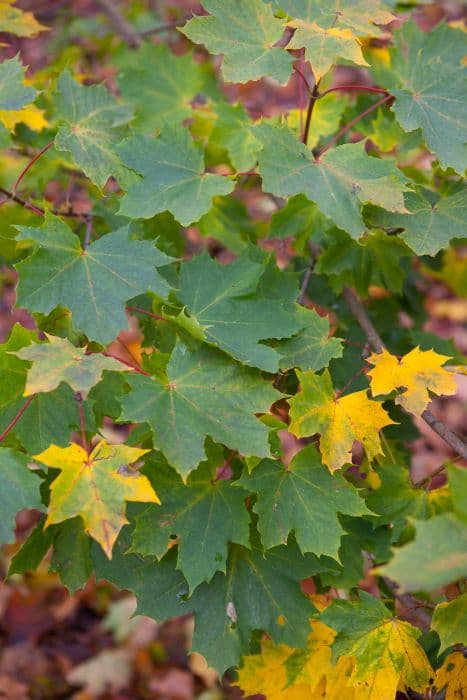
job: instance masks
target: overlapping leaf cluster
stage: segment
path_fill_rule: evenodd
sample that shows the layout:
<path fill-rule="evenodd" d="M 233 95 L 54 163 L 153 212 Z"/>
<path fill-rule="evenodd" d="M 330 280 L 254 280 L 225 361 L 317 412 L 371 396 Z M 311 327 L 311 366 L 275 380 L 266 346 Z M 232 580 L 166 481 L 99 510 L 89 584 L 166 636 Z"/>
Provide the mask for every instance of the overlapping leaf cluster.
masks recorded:
<path fill-rule="evenodd" d="M 18 179 L 6 168 L 0 184 L 10 200 L 0 209 L 2 258 L 18 275 L 16 306 L 27 311 L 30 330 L 17 323 L 0 348 L 0 455 L 5 476 L 1 496 L 3 543 L 14 540 L 14 516 L 23 507 L 45 514 L 11 562 L 10 574 L 35 568 L 52 547 L 51 565 L 72 592 L 84 585 L 91 572 L 137 594 L 138 612 L 160 619 L 190 613 L 196 618 L 193 645 L 221 673 L 245 659 L 239 682 L 248 691 L 279 698 L 308 696 L 386 699 L 407 688 L 424 693 L 435 673 L 429 661 L 440 667 L 435 687 L 458 683 L 449 674 L 418 629 L 398 618 L 392 580 L 404 591 L 429 593 L 466 576 L 466 471 L 453 463 L 448 469 L 448 487 L 430 492 L 411 483 L 404 443 L 415 436 L 410 417 L 422 417 L 433 395 L 454 395 L 453 346 L 425 333 L 414 257 L 425 256 L 425 265 L 440 266 L 440 251 L 453 256 L 464 233 L 465 125 L 462 120 L 463 31 L 443 23 L 426 33 L 411 18 L 391 34 L 387 28 L 399 10 L 394 3 L 309 0 L 203 0 L 205 14 L 191 19 L 180 29 L 186 41 L 222 55 L 221 76 L 236 84 L 267 78 L 286 85 L 298 54 L 310 80 L 309 124 L 301 134 L 296 111 L 255 122 L 241 104 L 229 104 L 219 89 L 213 64 L 147 41 L 138 51 L 120 50 L 111 60 L 117 73 L 112 93 L 103 85 L 87 85 L 67 68 L 47 86 L 26 82 L 19 56 L 0 63 L 0 140 L 8 155 L 19 167 L 23 143 L 43 151 L 44 177 L 66 183 L 70 170 L 81 175 L 90 207 L 86 213 L 41 205 L 42 179 L 29 164 Z M 443 651 L 466 641 L 465 595 L 435 607 L 432 628 Z M 387 347 L 368 355 L 368 341 L 344 303 L 350 287 L 366 298 Z M 43 29 L 9 2 L 0 2 L 0 30 L 20 34 Z M 342 96 L 333 94 L 333 68 L 340 62 L 369 70 Z M 260 199 L 277 208 L 266 224 L 249 213 L 242 195 L 251 185 Z M 194 230 L 228 252 L 226 264 L 205 251 L 193 255 L 188 242 Z M 321 592 L 344 591 L 324 612 L 300 588 L 306 578 Z M 131 316 L 140 333 L 138 356 L 116 353 Z M 358 590 L 368 564 L 374 565 L 382 600 Z M 294 253 L 287 266 L 268 251 L 273 240 L 288 239 Z M 105 437 L 109 421 L 124 425 L 125 442 L 112 445 Z M 367 139 L 352 143 L 347 129 L 335 136 L 342 121 Z M 270 637 L 261 655 L 248 656 L 263 632 Z M 39 202 L 18 196 L 27 181 Z M 413 328 L 398 323 L 400 310 L 413 317 Z M 283 448 L 296 437 L 294 458 Z M 371 291 L 383 288 L 384 304 Z"/>

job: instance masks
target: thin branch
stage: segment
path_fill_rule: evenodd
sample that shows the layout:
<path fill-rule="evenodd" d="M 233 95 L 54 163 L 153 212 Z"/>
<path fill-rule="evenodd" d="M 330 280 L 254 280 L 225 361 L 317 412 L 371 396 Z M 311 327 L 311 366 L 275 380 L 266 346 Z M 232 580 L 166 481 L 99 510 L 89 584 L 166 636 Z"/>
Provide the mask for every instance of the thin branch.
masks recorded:
<path fill-rule="evenodd" d="M 306 78 L 302 71 L 298 67 L 294 66 L 293 67 L 295 71 L 301 79 L 301 80 L 305 86 L 310 97 L 310 99 L 313 93 L 313 89 L 310 86 L 307 79 Z"/>
<path fill-rule="evenodd" d="M 160 315 L 153 313 L 141 308 L 129 306 L 126 306 L 127 311 L 129 311 L 135 313 L 139 313 L 150 317 L 156 320 L 163 321 L 168 321 L 170 320 Z"/>
<path fill-rule="evenodd" d="M 308 142 L 310 128 L 312 116 L 315 104 L 317 99 L 318 93 L 319 81 L 315 83 L 315 84 L 310 97 L 306 118 L 302 142 L 306 145 Z"/>
<path fill-rule="evenodd" d="M 442 473 L 446 469 L 446 465 L 443 464 L 426 477 L 418 481 L 413 483 L 414 488 L 420 488 L 430 484 L 433 478 Z"/>
<path fill-rule="evenodd" d="M 359 114 L 339 130 L 315 155 L 317 161 L 318 159 L 346 133 L 357 123 L 369 114 L 388 101 L 394 98 L 390 95 L 386 94 L 383 98 L 378 101 Z"/>
<path fill-rule="evenodd" d="M 426 604 L 409 594 L 398 593 L 398 586 L 394 582 L 384 576 L 383 579 L 384 583 L 404 609 L 404 611 L 410 611 L 415 619 L 416 618 L 421 627 L 425 629 L 431 629 L 431 616 L 422 608 L 427 607 L 431 608 L 431 604 Z"/>
<path fill-rule="evenodd" d="M 356 85 L 353 84 L 349 85 L 341 85 L 330 88 L 319 94 L 318 97 L 320 99 L 330 93 L 337 91 L 364 91 L 384 94 L 387 95 L 391 95 L 388 91 L 384 89 L 362 85 Z"/>
<path fill-rule="evenodd" d="M 367 314 L 365 309 L 360 299 L 352 289 L 345 287 L 343 290 L 342 295 L 350 310 L 358 322 L 375 352 L 380 353 L 384 351 L 385 346 Z M 465 459 L 467 459 L 467 443 L 459 436 L 453 432 L 441 421 L 436 418 L 429 410 L 425 410 L 422 414 L 424 421 L 458 454 Z"/>
<path fill-rule="evenodd" d="M 74 396 L 75 400 L 78 402 L 81 433 L 82 444 L 83 448 L 89 457 L 90 451 L 87 443 L 86 436 L 86 431 L 84 415 L 83 402 L 83 398 L 81 392 L 76 392 Z"/>
<path fill-rule="evenodd" d="M 109 357 L 115 359 L 142 375 L 150 377 L 152 375 L 141 368 L 137 366 L 136 366 L 120 357 L 117 357 L 107 352 L 102 354 L 106 357 Z"/>
<path fill-rule="evenodd" d="M 0 435 L 0 442 L 2 442 L 8 434 L 13 428 L 21 418 L 31 403 L 35 396 L 35 394 L 28 397 L 28 398 L 16 415 L 10 422 Z"/>
<path fill-rule="evenodd" d="M 45 216 L 45 210 L 38 206 L 28 202 L 10 191 L 0 186 L 0 193 L 5 194 L 6 199 L 1 202 L 0 205 L 1 206 L 9 201 L 12 201 L 27 209 L 32 211 L 40 216 Z M 72 210 L 61 211 L 56 209 L 50 209 L 51 213 L 57 216 L 72 218 L 85 218 L 89 215 L 82 213 L 76 212 Z"/>
<path fill-rule="evenodd" d="M 170 22 L 163 24 L 157 26 L 151 29 L 145 30 L 139 33 L 139 36 L 144 38 L 162 33 L 166 31 L 171 31 L 176 29 L 179 27 L 184 26 L 186 22 L 192 16 L 188 15 L 188 16 L 181 20 Z"/>
<path fill-rule="evenodd" d="M 97 0 L 98 5 L 100 6 L 104 13 L 106 13 L 118 33 L 130 48 L 138 48 L 142 45 L 142 41 L 138 33 L 127 19 L 121 13 L 116 5 L 115 0 Z"/>
<path fill-rule="evenodd" d="M 40 158 L 40 157 L 54 145 L 54 140 L 52 140 L 33 157 L 23 169 L 18 176 L 12 188 L 12 196 L 16 195 L 16 192 L 19 185 L 24 177 L 30 169 Z"/>

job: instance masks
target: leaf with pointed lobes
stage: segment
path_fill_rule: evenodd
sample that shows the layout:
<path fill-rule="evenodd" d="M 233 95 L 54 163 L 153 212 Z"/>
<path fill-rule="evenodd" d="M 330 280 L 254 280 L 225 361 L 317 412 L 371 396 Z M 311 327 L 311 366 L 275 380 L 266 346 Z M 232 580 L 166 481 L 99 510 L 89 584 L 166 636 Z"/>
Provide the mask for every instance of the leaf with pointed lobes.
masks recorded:
<path fill-rule="evenodd" d="M 368 373 L 371 379 L 371 393 L 376 396 L 390 393 L 395 390 L 399 392 L 394 402 L 419 417 L 431 401 L 429 392 L 439 395 L 451 395 L 456 393 L 457 387 L 454 373 L 449 371 L 442 366 L 450 357 L 438 354 L 432 350 L 422 351 L 418 346 L 400 359 L 385 350 L 380 353 L 373 353 L 366 361 L 375 366 Z"/>
<path fill-rule="evenodd" d="M 122 527 L 128 522 L 125 516 L 125 501 L 149 502 L 160 503 L 159 499 L 147 477 L 136 473 L 125 477 L 122 471 L 149 451 L 130 447 L 126 445 L 111 445 L 102 439 L 89 455 L 80 445 L 72 444 L 65 449 L 52 445 L 33 459 L 62 472 L 52 483 L 49 509 L 45 527 L 78 516 L 82 517 L 85 531 L 99 543 L 109 558 L 111 558 L 113 545 Z"/>
<path fill-rule="evenodd" d="M 96 353 L 86 355 L 86 348 L 76 347 L 66 339 L 46 334 L 49 343 L 36 344 L 20 350 L 15 353 L 20 359 L 32 362 L 32 366 L 28 372 L 24 396 L 42 392 L 50 392 L 57 388 L 61 382 L 67 383 L 74 391 L 86 393 L 101 380 L 103 370 L 121 372 L 129 369 L 116 359 Z"/>
<path fill-rule="evenodd" d="M 442 666 L 437 670 L 434 682 L 434 688 L 440 692 L 444 690 L 442 697 L 446 700 L 460 700 L 465 697 L 467 690 L 467 659 L 462 651 L 454 651 L 446 657 Z"/>
<path fill-rule="evenodd" d="M 316 433 L 320 434 L 320 447 L 323 461 L 332 473 L 351 461 L 351 451 L 355 440 L 362 443 L 369 460 L 382 453 L 382 449 L 379 436 L 379 430 L 394 423 L 379 402 L 370 400 L 364 390 L 336 398 L 329 371 L 325 370 L 321 376 L 311 371 L 304 372 L 296 371 L 301 385 L 301 391 L 289 400 L 291 421 L 290 431 L 298 437 L 308 437 Z"/>
<path fill-rule="evenodd" d="M 467 642 L 467 593 L 464 593 L 453 600 L 447 602 L 443 602 L 437 605 L 433 614 L 432 623 L 432 629 L 436 631 L 440 638 L 442 650 L 454 645 Z"/>

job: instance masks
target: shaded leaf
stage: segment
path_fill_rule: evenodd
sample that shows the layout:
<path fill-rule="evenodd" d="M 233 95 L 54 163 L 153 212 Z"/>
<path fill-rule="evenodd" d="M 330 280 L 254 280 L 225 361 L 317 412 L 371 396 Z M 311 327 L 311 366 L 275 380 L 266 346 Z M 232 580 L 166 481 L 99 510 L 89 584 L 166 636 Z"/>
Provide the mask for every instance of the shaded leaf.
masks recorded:
<path fill-rule="evenodd" d="M 15 519 L 17 512 L 24 508 L 35 509 L 43 511 L 44 507 L 41 502 L 39 490 L 40 481 L 27 466 L 27 460 L 25 456 L 8 448 L 2 448 L 0 452 L 0 456 L 2 475 L 2 488 L 0 494 L 0 503 L 2 515 L 0 523 L 0 542 L 4 544 L 14 541 Z"/>
<path fill-rule="evenodd" d="M 440 638 L 441 644 L 441 650 L 459 643 L 465 643 L 467 640 L 467 593 L 464 593 L 453 600 L 441 603 L 437 605 L 434 611 L 432 621 L 432 629 L 436 631 Z"/>
<path fill-rule="evenodd" d="M 300 307 L 297 311 L 298 318 L 303 328 L 298 334 L 289 339 L 282 340 L 277 346 L 277 350 L 282 357 L 279 364 L 280 368 L 284 370 L 297 367 L 303 370 L 311 370 L 316 371 L 328 366 L 331 359 L 342 357 L 343 350 L 341 338 L 329 337 L 329 319 L 325 316 L 321 316 L 315 311 Z"/>

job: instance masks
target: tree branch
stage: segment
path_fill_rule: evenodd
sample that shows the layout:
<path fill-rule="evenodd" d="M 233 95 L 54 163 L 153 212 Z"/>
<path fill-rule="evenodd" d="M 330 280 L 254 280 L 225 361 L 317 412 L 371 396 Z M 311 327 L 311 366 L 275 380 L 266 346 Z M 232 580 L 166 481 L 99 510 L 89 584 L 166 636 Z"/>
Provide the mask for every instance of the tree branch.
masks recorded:
<path fill-rule="evenodd" d="M 97 2 L 103 11 L 109 18 L 117 32 L 128 45 L 131 48 L 138 48 L 143 44 L 139 34 L 121 13 L 116 5 L 115 0 L 97 0 Z"/>
<path fill-rule="evenodd" d="M 346 287 L 343 290 L 342 295 L 352 313 L 355 317 L 365 334 L 371 346 L 377 353 L 381 353 L 385 349 L 385 345 L 376 330 L 367 314 L 365 309 L 360 299 L 352 289 Z M 434 416 L 429 410 L 425 410 L 422 415 L 425 422 L 457 453 L 465 459 L 467 459 L 467 443 L 459 436 L 453 432 L 441 421 Z"/>
<path fill-rule="evenodd" d="M 43 208 L 28 202 L 14 194 L 10 191 L 0 186 L 0 193 L 5 195 L 6 199 L 1 202 L 0 205 L 1 206 L 9 201 L 12 201 L 29 210 L 30 210 L 40 216 L 45 216 L 45 211 Z M 89 215 L 84 213 L 79 213 L 72 210 L 62 211 L 55 209 L 51 209 L 50 211 L 53 215 L 70 218 L 82 218 L 87 219 Z"/>

